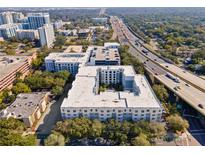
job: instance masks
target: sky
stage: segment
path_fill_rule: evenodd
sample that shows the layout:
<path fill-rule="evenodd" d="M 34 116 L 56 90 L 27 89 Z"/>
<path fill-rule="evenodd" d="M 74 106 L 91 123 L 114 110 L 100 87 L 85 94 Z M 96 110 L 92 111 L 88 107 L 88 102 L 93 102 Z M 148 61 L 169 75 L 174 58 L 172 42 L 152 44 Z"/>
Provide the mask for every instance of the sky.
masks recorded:
<path fill-rule="evenodd" d="M 205 7 L 205 0 L 0 0 L 0 7 Z"/>

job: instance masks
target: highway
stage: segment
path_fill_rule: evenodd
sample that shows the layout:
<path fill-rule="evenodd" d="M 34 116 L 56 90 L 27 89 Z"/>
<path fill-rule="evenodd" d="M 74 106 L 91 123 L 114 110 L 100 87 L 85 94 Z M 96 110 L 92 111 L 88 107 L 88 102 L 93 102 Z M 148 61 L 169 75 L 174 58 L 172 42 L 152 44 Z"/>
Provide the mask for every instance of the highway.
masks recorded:
<path fill-rule="evenodd" d="M 203 115 L 205 116 L 205 80 L 202 79 L 189 72 L 186 71 L 170 63 L 166 62 L 162 59 L 156 55 L 151 52 L 143 46 L 144 42 L 140 39 L 131 33 L 130 31 L 123 22 L 123 21 L 118 18 L 119 17 L 113 17 L 113 15 L 110 19 L 114 32 L 118 36 L 119 42 L 123 45 L 128 45 L 129 47 L 129 52 L 143 63 L 146 70 L 150 73 L 159 81 L 172 91 L 178 96 L 198 111 Z M 171 74 L 173 77 L 177 79 L 177 82 L 169 77 L 168 78 L 167 74 Z M 142 51 L 147 51 L 145 52 Z"/>

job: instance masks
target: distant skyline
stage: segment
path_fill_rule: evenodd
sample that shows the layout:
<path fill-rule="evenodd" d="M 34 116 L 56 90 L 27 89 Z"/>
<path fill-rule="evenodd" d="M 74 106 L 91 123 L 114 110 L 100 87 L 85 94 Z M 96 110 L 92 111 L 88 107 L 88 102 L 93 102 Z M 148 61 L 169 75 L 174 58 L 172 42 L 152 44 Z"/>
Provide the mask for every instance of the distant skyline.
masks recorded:
<path fill-rule="evenodd" d="M 1 0 L 1 7 L 205 7 L 205 1 L 199 0 L 111 0 L 113 1 L 107 0 L 95 0 L 97 1 L 91 0 L 74 0 L 76 1 L 70 0 L 58 0 L 54 1 L 46 0 L 37 0 L 33 1 L 23 0 Z"/>

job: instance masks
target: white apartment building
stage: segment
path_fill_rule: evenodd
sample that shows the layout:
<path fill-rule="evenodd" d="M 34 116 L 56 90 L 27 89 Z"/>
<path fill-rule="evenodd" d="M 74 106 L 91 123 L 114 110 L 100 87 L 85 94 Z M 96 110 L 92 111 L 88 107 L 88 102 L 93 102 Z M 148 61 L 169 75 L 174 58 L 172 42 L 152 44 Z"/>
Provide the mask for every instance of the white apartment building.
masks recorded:
<path fill-rule="evenodd" d="M 10 24 L 13 23 L 13 17 L 11 12 L 4 12 L 0 13 L 0 25 L 6 24 Z"/>
<path fill-rule="evenodd" d="M 87 62 L 89 57 L 89 53 L 85 52 L 87 53 L 50 53 L 45 59 L 46 70 L 49 71 L 56 72 L 60 71 L 65 70 L 69 71 L 72 75 L 76 75 L 78 71 L 79 67 L 84 66 L 86 62 Z"/>
<path fill-rule="evenodd" d="M 89 53 L 90 51 L 90 57 L 88 63 L 88 65 L 120 65 L 120 56 L 117 48 L 106 48 L 103 46 L 89 46 L 87 50 Z"/>
<path fill-rule="evenodd" d="M 22 30 L 18 30 L 16 31 L 17 35 L 17 37 L 19 40 L 23 40 L 26 39 L 30 41 L 34 41 L 35 39 L 39 39 L 39 35 L 38 30 L 34 30 L 32 29 L 28 30 L 24 30 L 20 29 Z"/>
<path fill-rule="evenodd" d="M 104 47 L 107 49 L 118 49 L 120 46 L 120 44 L 116 42 L 106 42 L 105 44 L 104 42 Z"/>
<path fill-rule="evenodd" d="M 145 77 L 141 75 L 136 75 L 132 66 L 85 66 L 80 68 L 75 80 L 72 85 L 72 89 L 68 93 L 68 97 L 64 99 L 64 100 L 61 106 L 61 114 L 63 119 L 67 119 L 79 117 L 83 116 L 92 119 L 98 119 L 104 121 L 108 119 L 113 118 L 119 121 L 125 120 L 131 120 L 136 121 L 141 120 L 156 121 L 160 121 L 161 119 L 163 109 L 160 103 L 156 97 L 149 84 Z M 118 91 L 111 89 L 102 92 L 98 91 L 101 84 L 119 84 L 123 86 L 123 91 Z"/>
<path fill-rule="evenodd" d="M 22 29 L 22 25 L 18 23 L 19 24 L 15 24 L 11 23 L 13 24 L 8 24 L 0 25 L 0 37 L 4 37 L 2 38 L 7 39 L 14 37 L 16 37 L 16 30 L 21 29 Z"/>
<path fill-rule="evenodd" d="M 59 29 L 63 27 L 63 21 L 62 20 L 58 20 L 53 23 L 54 28 L 58 30 Z"/>
<path fill-rule="evenodd" d="M 47 46 L 49 49 L 53 44 L 53 43 L 55 40 L 54 30 L 53 25 L 49 24 L 45 24 L 45 25 L 39 28 L 38 29 L 39 35 L 41 46 Z"/>

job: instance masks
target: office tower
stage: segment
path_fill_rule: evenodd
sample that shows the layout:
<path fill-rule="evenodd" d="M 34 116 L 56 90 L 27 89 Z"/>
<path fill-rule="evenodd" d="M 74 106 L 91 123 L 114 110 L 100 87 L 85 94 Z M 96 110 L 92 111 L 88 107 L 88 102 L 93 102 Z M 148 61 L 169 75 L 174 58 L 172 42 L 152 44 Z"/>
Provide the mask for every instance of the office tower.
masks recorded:
<path fill-rule="evenodd" d="M 1 13 L 0 14 L 0 25 L 6 24 L 10 24 L 13 23 L 13 19 L 12 14 L 11 12 L 3 12 Z"/>
<path fill-rule="evenodd" d="M 43 26 L 45 24 L 50 24 L 49 14 L 47 13 L 29 13 L 28 16 L 28 20 L 30 29 L 38 29 L 38 28 Z"/>

